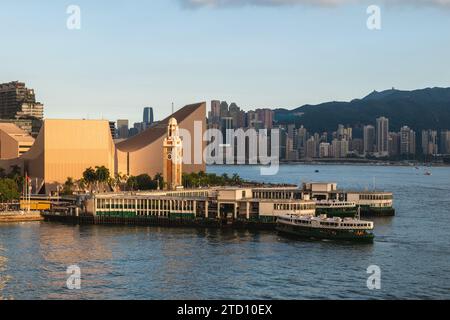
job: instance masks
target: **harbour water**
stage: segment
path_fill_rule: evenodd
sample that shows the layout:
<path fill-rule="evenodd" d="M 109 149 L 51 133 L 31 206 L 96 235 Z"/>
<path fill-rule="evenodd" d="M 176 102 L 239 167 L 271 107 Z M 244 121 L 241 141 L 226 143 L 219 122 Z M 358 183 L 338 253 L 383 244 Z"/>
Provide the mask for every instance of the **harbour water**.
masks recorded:
<path fill-rule="evenodd" d="M 348 299 L 421 298 L 429 299 L 450 298 L 450 168 L 431 168 L 432 176 L 424 176 L 424 169 L 400 167 L 327 165 L 283 165 L 276 176 L 261 176 L 258 167 L 220 166 L 209 167 L 208 172 L 233 174 L 237 173 L 243 178 L 258 181 L 299 183 L 303 181 L 335 181 L 341 188 L 353 189 L 376 188 L 394 192 L 397 217 L 375 219 L 375 243 L 367 245 L 345 244 L 326 241 L 303 241 L 281 237 L 274 232 L 111 226 L 70 226 L 56 223 L 36 222 L 0 224 L 0 299 L 270 299 Z M 70 290 L 66 288 L 67 268 L 75 264 L 81 269 L 81 290 Z M 381 268 L 381 290 L 368 290 L 366 283 L 369 276 L 366 271 L 372 264 Z"/>

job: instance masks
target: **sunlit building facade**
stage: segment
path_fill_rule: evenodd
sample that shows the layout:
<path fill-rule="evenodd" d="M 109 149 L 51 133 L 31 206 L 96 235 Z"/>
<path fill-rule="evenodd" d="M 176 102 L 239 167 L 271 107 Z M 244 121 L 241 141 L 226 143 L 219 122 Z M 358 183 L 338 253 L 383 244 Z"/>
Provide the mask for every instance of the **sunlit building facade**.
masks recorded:
<path fill-rule="evenodd" d="M 137 176 L 141 174 L 148 174 L 152 177 L 163 172 L 163 141 L 166 137 L 169 118 L 166 118 L 156 125 L 131 138 L 116 144 L 112 138 L 109 121 L 105 120 L 45 120 L 42 128 L 32 147 L 22 155 L 14 158 L 0 161 L 0 167 L 7 172 L 11 170 L 11 166 L 18 166 L 31 177 L 33 193 L 46 193 L 54 191 L 70 177 L 76 180 L 81 178 L 87 167 L 104 166 L 109 169 L 112 176 L 117 173 L 130 176 Z M 173 117 L 177 120 L 179 127 L 192 133 L 190 144 L 191 159 L 195 158 L 197 162 L 183 163 L 183 172 L 192 172 L 205 171 L 206 167 L 202 157 L 195 157 L 194 152 L 204 149 L 205 143 L 202 139 L 206 124 L 206 106 L 204 102 L 187 106 L 174 113 Z M 194 133 L 195 122 L 199 131 L 197 137 Z M 185 139 L 182 143 L 189 143 Z"/>

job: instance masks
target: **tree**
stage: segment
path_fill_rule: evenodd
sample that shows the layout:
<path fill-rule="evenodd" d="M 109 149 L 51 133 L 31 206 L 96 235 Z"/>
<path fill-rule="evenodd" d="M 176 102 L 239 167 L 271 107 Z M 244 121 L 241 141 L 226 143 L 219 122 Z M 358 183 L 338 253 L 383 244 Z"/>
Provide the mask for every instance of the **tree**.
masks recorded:
<path fill-rule="evenodd" d="M 116 179 L 113 177 L 109 177 L 108 182 L 107 180 L 107 184 L 111 190 L 116 191 L 117 186 L 118 184 L 116 183 Z"/>
<path fill-rule="evenodd" d="M 224 182 L 228 182 L 229 181 L 229 177 L 227 173 L 223 173 L 225 174 L 222 174 L 222 179 L 223 177 Z"/>
<path fill-rule="evenodd" d="M 96 172 L 96 180 L 102 183 L 107 182 L 110 177 L 110 173 L 109 169 L 104 166 L 97 166 L 96 169 L 95 174 Z"/>
<path fill-rule="evenodd" d="M 209 186 L 234 185 L 242 185 L 245 181 L 240 178 L 239 175 L 235 174 L 230 178 L 226 173 L 221 176 L 214 174 L 207 174 L 203 172 L 193 173 L 184 173 L 182 179 L 183 177 L 183 186 L 186 188 L 191 188 Z"/>
<path fill-rule="evenodd" d="M 127 183 L 127 188 L 132 191 L 136 190 L 138 184 L 137 183 L 137 178 L 135 176 L 132 176 L 128 177 L 127 181 L 126 185 Z"/>
<path fill-rule="evenodd" d="M 119 190 L 125 189 L 128 178 L 127 175 L 125 175 L 119 172 L 120 173 L 115 174 L 114 179 L 115 180 L 114 182 L 115 186 L 119 188 Z"/>
<path fill-rule="evenodd" d="M 87 190 L 86 189 L 86 182 L 84 178 L 82 178 L 78 180 L 77 179 L 76 183 L 78 190 L 83 191 Z"/>
<path fill-rule="evenodd" d="M 90 167 L 84 171 L 83 174 L 83 178 L 85 182 L 90 189 L 90 190 L 92 194 L 92 186 L 97 180 L 96 171 L 91 167 Z"/>
<path fill-rule="evenodd" d="M 6 175 L 6 178 L 8 178 L 12 180 L 14 180 L 17 185 L 18 189 L 22 189 L 22 186 L 23 188 L 25 182 L 25 178 L 22 174 L 22 170 L 20 166 L 16 165 L 12 165 L 10 168 L 10 170 L 9 174 Z"/>
<path fill-rule="evenodd" d="M 157 181 L 152 179 L 148 174 L 143 174 L 136 177 L 137 190 L 153 190 L 157 189 Z"/>
<path fill-rule="evenodd" d="M 12 179 L 7 178 L 5 179 L 0 179 L 0 201 L 4 202 L 8 201 L 17 200 L 20 198 L 20 194 L 18 186 L 16 182 Z"/>
<path fill-rule="evenodd" d="M 242 180 L 239 175 L 235 173 L 235 175 L 234 173 L 231 179 L 233 184 L 236 185 L 241 185 L 243 181 Z"/>
<path fill-rule="evenodd" d="M 109 169 L 104 166 L 97 166 L 95 172 L 96 182 L 98 182 L 103 188 L 102 188 L 104 192 L 104 188 L 105 185 L 108 181 L 110 177 L 110 173 Z"/>
<path fill-rule="evenodd" d="M 13 165 L 10 167 L 11 169 L 9 176 L 10 177 L 13 179 L 14 179 L 18 176 L 20 176 L 22 175 L 22 171 L 20 167 L 21 166 L 15 165 Z"/>
<path fill-rule="evenodd" d="M 159 189 L 163 189 L 164 187 L 164 182 L 163 175 L 161 173 L 157 173 L 154 178 L 155 182 L 156 180 L 157 185 L 156 185 L 158 189 L 158 183 L 159 185 Z"/>
<path fill-rule="evenodd" d="M 68 177 L 66 181 L 63 186 L 63 191 L 61 192 L 65 195 L 68 195 L 73 194 L 75 185 L 74 179 L 72 177 Z"/>

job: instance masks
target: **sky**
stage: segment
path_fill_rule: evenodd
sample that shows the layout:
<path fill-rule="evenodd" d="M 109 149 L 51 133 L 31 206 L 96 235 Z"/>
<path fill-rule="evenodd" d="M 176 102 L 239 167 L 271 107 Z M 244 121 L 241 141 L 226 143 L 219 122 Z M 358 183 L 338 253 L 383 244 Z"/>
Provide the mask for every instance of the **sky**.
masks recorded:
<path fill-rule="evenodd" d="M 275 108 L 289 108 L 335 100 L 344 101 L 362 97 L 374 90 L 396 88 L 404 90 L 438 86 L 450 88 L 450 0 L 370 0 L 183 0 L 84 1 L 33 0 L 10 1 L 0 0 L 0 82 L 22 81 L 35 90 L 39 101 L 44 102 L 46 118 L 128 119 L 132 122 L 141 121 L 143 106 L 154 107 L 156 120 L 170 115 L 172 101 L 178 109 L 187 104 L 215 99 L 235 102 L 245 110 L 264 107 Z M 366 23 L 369 16 L 367 9 L 372 3 L 381 7 L 381 30 L 369 30 Z M 67 7 L 77 5 L 81 10 L 81 29 L 73 30 L 67 29 Z"/>

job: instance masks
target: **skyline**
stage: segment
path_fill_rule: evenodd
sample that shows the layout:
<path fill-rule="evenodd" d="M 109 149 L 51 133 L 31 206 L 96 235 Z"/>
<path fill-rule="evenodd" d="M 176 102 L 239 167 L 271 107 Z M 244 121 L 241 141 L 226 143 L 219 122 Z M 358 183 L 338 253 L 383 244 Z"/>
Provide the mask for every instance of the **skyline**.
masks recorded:
<path fill-rule="evenodd" d="M 143 107 L 149 106 L 155 109 L 155 119 L 161 119 L 170 114 L 172 101 L 177 108 L 189 103 L 218 99 L 236 103 L 245 110 L 257 108 L 295 108 L 305 104 L 315 104 L 333 100 L 346 101 L 364 96 L 375 90 L 380 91 L 393 87 L 404 90 L 432 87 L 450 87 L 450 69 L 445 58 L 450 54 L 449 35 L 444 32 L 450 27 L 450 11 L 442 7 L 382 6 L 382 30 L 372 32 L 366 28 L 366 4 L 334 6 L 246 6 L 186 8 L 177 1 L 153 1 L 149 4 L 140 1 L 135 7 L 123 3 L 108 7 L 107 2 L 93 3 L 78 1 L 81 11 L 81 30 L 67 30 L 66 25 L 68 3 L 57 4 L 46 2 L 38 4 L 26 0 L 21 3 L 5 3 L 0 14 L 3 38 L 9 49 L 0 52 L 0 58 L 5 62 L 0 68 L 0 82 L 23 81 L 36 91 L 37 99 L 45 104 L 46 118 L 129 119 L 131 123 L 140 121 Z"/>

